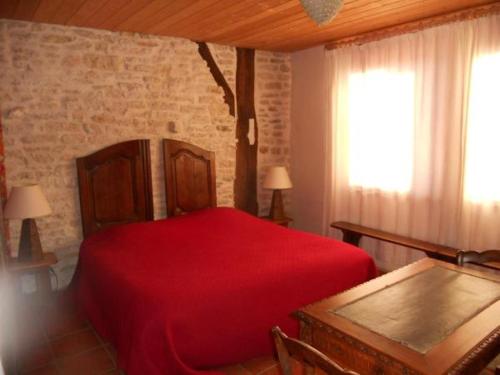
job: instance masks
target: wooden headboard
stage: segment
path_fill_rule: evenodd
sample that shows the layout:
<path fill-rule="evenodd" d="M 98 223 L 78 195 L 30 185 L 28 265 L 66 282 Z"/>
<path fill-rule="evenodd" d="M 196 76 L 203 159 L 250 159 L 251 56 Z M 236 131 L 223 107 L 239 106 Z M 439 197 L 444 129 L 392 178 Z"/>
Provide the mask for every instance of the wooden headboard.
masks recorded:
<path fill-rule="evenodd" d="M 134 140 L 112 145 L 87 156 L 77 159 L 77 165 L 83 233 L 85 238 L 93 233 L 110 226 L 127 223 L 153 220 L 153 208 L 151 174 L 149 140 Z"/>
<path fill-rule="evenodd" d="M 196 210 L 208 207 L 216 207 L 216 185 L 215 162 L 215 153 L 185 142 L 167 139 L 163 139 L 163 149 L 165 176 L 165 185 L 167 201 L 167 215 L 170 217 L 179 215 Z"/>

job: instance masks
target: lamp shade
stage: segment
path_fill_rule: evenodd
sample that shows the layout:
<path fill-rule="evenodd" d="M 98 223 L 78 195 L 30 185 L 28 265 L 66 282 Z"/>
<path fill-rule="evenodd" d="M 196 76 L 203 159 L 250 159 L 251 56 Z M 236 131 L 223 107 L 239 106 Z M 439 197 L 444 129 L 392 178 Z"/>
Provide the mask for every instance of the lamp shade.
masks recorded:
<path fill-rule="evenodd" d="M 20 219 L 35 218 L 51 214 L 51 209 L 39 185 L 31 185 L 29 186 L 13 187 L 10 193 L 4 212 L 4 217 L 8 219 Z"/>
<path fill-rule="evenodd" d="M 288 189 L 292 187 L 292 183 L 287 172 L 286 168 L 283 166 L 275 166 L 270 168 L 264 180 L 263 187 L 267 189 Z"/>

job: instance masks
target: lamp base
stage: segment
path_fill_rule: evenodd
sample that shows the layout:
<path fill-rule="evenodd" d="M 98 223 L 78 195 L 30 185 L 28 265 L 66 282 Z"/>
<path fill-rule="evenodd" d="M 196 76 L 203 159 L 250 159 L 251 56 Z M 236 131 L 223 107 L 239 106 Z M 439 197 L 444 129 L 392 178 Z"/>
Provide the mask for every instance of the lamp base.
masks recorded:
<path fill-rule="evenodd" d="M 18 261 L 26 261 L 41 260 L 43 256 L 40 239 L 35 220 L 33 219 L 24 219 L 22 223 L 20 243 L 18 255 Z"/>
<path fill-rule="evenodd" d="M 286 217 L 284 213 L 283 203 L 281 190 L 277 189 L 276 188 L 273 192 L 271 206 L 269 216 L 270 219 L 275 220 L 281 220 L 286 219 Z"/>

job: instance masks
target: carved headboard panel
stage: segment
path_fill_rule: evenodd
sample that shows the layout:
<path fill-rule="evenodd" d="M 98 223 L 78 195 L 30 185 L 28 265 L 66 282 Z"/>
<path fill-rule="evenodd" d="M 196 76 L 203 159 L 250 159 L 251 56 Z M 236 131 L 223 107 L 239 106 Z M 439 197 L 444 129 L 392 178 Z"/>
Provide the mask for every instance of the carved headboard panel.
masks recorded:
<path fill-rule="evenodd" d="M 208 207 L 216 207 L 216 186 L 215 163 L 215 156 L 214 152 L 208 151 L 188 143 L 169 139 L 163 139 L 163 146 L 164 164 L 165 174 L 165 185 L 167 201 L 167 215 L 170 217 L 180 215 L 192 211 Z"/>
<path fill-rule="evenodd" d="M 127 223 L 153 220 L 153 208 L 149 140 L 134 140 L 112 145 L 87 156 L 77 159 L 77 165 L 83 233 L 85 238 L 93 233 L 110 226 Z"/>

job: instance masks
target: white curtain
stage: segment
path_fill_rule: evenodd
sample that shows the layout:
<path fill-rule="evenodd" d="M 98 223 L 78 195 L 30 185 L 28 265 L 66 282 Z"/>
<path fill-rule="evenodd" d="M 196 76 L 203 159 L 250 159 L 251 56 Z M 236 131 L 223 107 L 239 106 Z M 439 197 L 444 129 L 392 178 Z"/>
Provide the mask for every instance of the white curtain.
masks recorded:
<path fill-rule="evenodd" d="M 500 15 L 495 15 L 468 21 L 445 25 L 358 46 L 352 46 L 326 52 L 331 102 L 331 133 L 328 138 L 331 159 L 327 169 L 327 196 L 328 208 L 324 222 L 326 228 L 330 222 L 342 220 L 461 249 L 500 249 Z M 393 269 L 419 258 L 422 254 L 364 239 L 361 245 L 375 256 L 382 268 Z"/>

